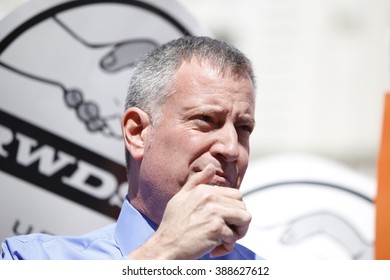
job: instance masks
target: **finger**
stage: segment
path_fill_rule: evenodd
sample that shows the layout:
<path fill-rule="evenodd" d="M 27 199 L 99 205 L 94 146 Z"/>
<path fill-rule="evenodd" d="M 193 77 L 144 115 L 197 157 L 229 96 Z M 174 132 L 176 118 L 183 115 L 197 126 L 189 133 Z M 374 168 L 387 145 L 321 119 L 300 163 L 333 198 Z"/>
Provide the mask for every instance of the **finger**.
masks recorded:
<path fill-rule="evenodd" d="M 229 226 L 235 234 L 234 236 L 234 240 L 236 241 L 244 237 L 248 231 L 249 227 L 249 225 L 238 226 L 236 225 L 229 225 Z"/>
<path fill-rule="evenodd" d="M 204 169 L 199 172 L 196 173 L 191 176 L 190 177 L 183 187 L 182 190 L 187 191 L 191 190 L 197 186 L 201 184 L 206 184 L 212 180 L 216 173 L 216 169 L 214 165 L 210 163 Z"/>
<path fill-rule="evenodd" d="M 219 198 L 217 202 L 218 202 L 219 206 L 229 208 L 247 210 L 246 205 L 242 198 L 241 194 L 236 190 L 234 189 L 223 188 L 219 187 L 215 187 L 213 190 L 214 195 L 215 193 Z"/>
<path fill-rule="evenodd" d="M 235 200 L 238 202 L 243 202 L 243 196 L 239 189 L 232 188 L 228 187 L 224 187 L 216 186 L 215 188 L 215 192 L 224 197 L 230 198 Z"/>
<path fill-rule="evenodd" d="M 233 233 L 233 235 L 229 235 L 223 238 L 224 241 L 231 242 L 236 241 L 244 237 L 246 234 L 249 228 L 249 224 L 242 225 L 238 225 L 230 224 L 228 226 L 231 230 Z"/>
<path fill-rule="evenodd" d="M 248 231 L 250 223 L 252 219 L 252 215 L 248 211 L 239 209 L 225 209 L 225 214 L 223 218 L 224 222 L 225 222 L 226 226 L 222 232 L 221 230 L 221 235 L 219 238 L 224 241 L 229 243 L 233 243 L 240 239 L 244 237 Z"/>
<path fill-rule="evenodd" d="M 222 256 L 227 254 L 231 252 L 234 248 L 235 243 L 232 243 L 222 242 L 222 244 L 216 247 L 210 252 L 210 256 L 213 258 Z"/>
<path fill-rule="evenodd" d="M 249 225 L 250 224 L 245 224 L 241 226 L 226 223 L 223 227 L 222 226 L 221 233 L 217 236 L 215 236 L 216 240 L 219 240 L 219 242 L 216 242 L 215 248 L 216 252 L 223 253 L 231 252 L 230 251 L 237 240 L 238 240 L 245 236 L 246 232 L 248 231 Z"/>
<path fill-rule="evenodd" d="M 224 212 L 222 217 L 226 223 L 226 224 L 231 225 L 243 226 L 247 225 L 251 222 L 252 216 L 249 212 L 244 209 L 234 208 L 226 208 L 225 207 Z"/>

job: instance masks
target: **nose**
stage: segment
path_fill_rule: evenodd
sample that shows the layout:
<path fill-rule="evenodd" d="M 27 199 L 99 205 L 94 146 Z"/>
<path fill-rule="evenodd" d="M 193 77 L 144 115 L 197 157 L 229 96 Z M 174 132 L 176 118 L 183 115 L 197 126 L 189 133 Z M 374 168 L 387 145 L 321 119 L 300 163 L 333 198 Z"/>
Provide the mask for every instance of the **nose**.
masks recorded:
<path fill-rule="evenodd" d="M 226 123 L 217 133 L 216 137 L 215 142 L 211 149 L 211 153 L 214 157 L 218 158 L 222 157 L 225 161 L 230 162 L 236 161 L 239 156 L 239 143 L 238 134 L 234 125 Z"/>

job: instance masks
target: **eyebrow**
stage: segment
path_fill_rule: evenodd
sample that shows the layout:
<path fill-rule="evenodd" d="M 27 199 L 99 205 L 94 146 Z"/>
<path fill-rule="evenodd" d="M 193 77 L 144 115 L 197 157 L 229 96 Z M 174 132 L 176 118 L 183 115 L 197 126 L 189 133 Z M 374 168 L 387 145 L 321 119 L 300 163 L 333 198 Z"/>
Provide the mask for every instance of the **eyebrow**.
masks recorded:
<path fill-rule="evenodd" d="M 245 114 L 245 115 L 238 116 L 237 121 L 241 123 L 249 123 L 253 125 L 254 127 L 256 124 L 256 123 L 255 119 L 250 116 Z"/>
<path fill-rule="evenodd" d="M 204 114 L 211 114 L 224 115 L 229 110 L 224 109 L 217 105 L 208 105 L 210 104 L 199 107 L 195 107 L 191 109 L 198 110 L 200 110 L 197 112 Z M 254 118 L 248 113 L 243 113 L 245 114 L 238 115 L 236 119 L 237 122 L 244 123 L 249 123 L 255 126 L 256 122 Z"/>

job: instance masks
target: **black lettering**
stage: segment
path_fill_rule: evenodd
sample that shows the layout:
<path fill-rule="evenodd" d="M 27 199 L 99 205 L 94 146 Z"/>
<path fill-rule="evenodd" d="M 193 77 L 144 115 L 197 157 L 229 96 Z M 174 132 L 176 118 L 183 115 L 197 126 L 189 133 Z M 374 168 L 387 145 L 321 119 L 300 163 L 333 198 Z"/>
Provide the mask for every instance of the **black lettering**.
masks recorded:
<path fill-rule="evenodd" d="M 10 175 L 68 199 L 111 217 L 116 218 L 119 213 L 122 201 L 124 197 L 121 186 L 125 186 L 127 180 L 125 167 L 87 149 L 20 119 L 0 109 L 0 170 Z M 15 231 L 21 231 L 17 227 Z"/>

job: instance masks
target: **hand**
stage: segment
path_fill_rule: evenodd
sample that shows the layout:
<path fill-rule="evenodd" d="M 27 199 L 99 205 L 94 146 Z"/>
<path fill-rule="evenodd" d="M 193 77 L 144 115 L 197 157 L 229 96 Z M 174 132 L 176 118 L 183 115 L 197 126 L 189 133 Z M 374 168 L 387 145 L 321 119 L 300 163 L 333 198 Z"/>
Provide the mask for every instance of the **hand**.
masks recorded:
<path fill-rule="evenodd" d="M 191 177 L 183 187 L 168 203 L 160 225 L 155 234 L 140 248 L 130 254 L 129 257 L 133 259 L 139 258 L 144 259 L 197 259 L 211 251 L 211 256 L 216 257 L 229 253 L 233 248 L 237 240 L 241 238 L 246 234 L 252 216 L 247 211 L 241 195 L 237 189 L 207 185 L 211 181 L 216 171 L 213 165 L 209 164 L 205 169 Z"/>

